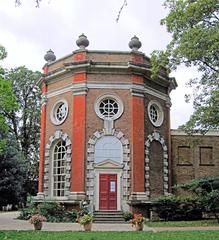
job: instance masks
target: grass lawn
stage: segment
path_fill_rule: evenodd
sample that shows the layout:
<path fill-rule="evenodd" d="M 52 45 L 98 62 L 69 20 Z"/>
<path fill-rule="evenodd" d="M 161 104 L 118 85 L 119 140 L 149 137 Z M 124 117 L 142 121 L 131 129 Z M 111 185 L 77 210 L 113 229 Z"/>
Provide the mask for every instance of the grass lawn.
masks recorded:
<path fill-rule="evenodd" d="M 148 232 L 52 232 L 20 231 L 0 231 L 0 239 L 3 240 L 15 240 L 13 239 L 20 240 L 125 240 L 167 240 L 201 240 L 219 240 L 219 231 L 197 231 L 163 232 L 154 233 Z"/>
<path fill-rule="evenodd" d="M 218 222 L 215 220 L 198 220 L 196 221 L 170 221 L 166 222 L 162 221 L 156 222 L 147 222 L 146 225 L 150 227 L 191 227 L 208 226 L 219 226 Z"/>

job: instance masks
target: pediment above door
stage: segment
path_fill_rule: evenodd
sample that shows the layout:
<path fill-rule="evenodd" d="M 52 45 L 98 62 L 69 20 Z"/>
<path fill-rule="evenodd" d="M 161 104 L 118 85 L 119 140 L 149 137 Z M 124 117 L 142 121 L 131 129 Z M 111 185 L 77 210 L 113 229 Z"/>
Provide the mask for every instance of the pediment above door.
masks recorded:
<path fill-rule="evenodd" d="M 95 168 L 101 168 L 110 169 L 114 169 L 123 168 L 123 164 L 121 164 L 112 160 L 108 159 L 106 160 L 105 160 L 99 163 L 95 164 L 94 165 Z"/>

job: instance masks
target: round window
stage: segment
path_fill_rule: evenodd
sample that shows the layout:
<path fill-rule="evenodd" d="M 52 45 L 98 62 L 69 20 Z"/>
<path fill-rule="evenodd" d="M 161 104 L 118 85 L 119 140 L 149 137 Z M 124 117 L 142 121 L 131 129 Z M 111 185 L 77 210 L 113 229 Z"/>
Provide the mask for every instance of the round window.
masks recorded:
<path fill-rule="evenodd" d="M 148 107 L 148 112 L 149 118 L 151 122 L 154 126 L 158 127 L 162 125 L 164 116 L 163 111 L 161 106 L 158 102 L 154 101 L 150 101 Z"/>
<path fill-rule="evenodd" d="M 99 110 L 102 115 L 106 117 L 112 117 L 118 113 L 119 108 L 118 104 L 115 100 L 111 99 L 105 99 L 101 101 L 99 106 Z"/>
<path fill-rule="evenodd" d="M 123 105 L 121 100 L 117 97 L 113 95 L 103 95 L 96 100 L 95 105 L 95 111 L 98 116 L 103 119 L 109 118 L 114 120 L 120 117 L 123 112 Z"/>
<path fill-rule="evenodd" d="M 51 119 L 51 120 L 55 125 L 59 125 L 63 123 L 65 120 L 67 116 L 68 112 L 68 106 L 67 101 L 63 100 L 56 102 L 53 107 L 50 115 Z"/>

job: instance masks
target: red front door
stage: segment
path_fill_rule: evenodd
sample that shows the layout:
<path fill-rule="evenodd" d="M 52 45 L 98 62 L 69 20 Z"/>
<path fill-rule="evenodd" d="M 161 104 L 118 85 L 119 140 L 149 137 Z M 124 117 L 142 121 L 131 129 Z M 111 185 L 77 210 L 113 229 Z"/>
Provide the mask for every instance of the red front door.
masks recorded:
<path fill-rule="evenodd" d="M 117 210 L 117 175 L 115 174 L 100 174 L 99 177 L 99 209 L 102 210 Z"/>

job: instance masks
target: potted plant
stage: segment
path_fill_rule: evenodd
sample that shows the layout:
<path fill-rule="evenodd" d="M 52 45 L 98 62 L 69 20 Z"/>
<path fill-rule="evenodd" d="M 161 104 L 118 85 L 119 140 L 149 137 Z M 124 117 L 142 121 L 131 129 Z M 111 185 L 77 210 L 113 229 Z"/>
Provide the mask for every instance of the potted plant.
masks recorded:
<path fill-rule="evenodd" d="M 134 214 L 133 217 L 132 221 L 131 219 L 132 226 L 135 226 L 137 232 L 138 231 L 142 231 L 144 226 L 145 220 L 145 218 L 141 215 L 143 214 Z"/>
<path fill-rule="evenodd" d="M 86 214 L 84 215 L 80 218 L 78 220 L 78 224 L 79 222 L 82 226 L 83 225 L 85 231 L 91 231 L 92 226 L 93 216 L 90 214 Z"/>
<path fill-rule="evenodd" d="M 42 222 L 47 220 L 46 219 L 44 216 L 37 214 L 35 215 L 34 215 L 30 218 L 29 222 L 30 220 L 30 223 L 34 225 L 34 229 L 37 230 L 41 230 L 42 226 Z"/>
<path fill-rule="evenodd" d="M 133 213 L 129 211 L 127 211 L 123 213 L 124 220 L 127 222 L 128 222 L 133 219 Z"/>

